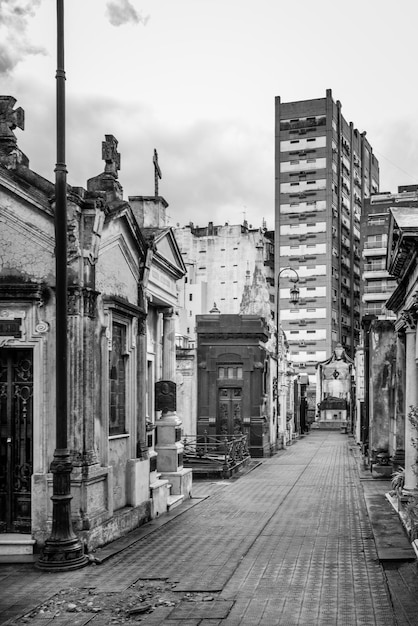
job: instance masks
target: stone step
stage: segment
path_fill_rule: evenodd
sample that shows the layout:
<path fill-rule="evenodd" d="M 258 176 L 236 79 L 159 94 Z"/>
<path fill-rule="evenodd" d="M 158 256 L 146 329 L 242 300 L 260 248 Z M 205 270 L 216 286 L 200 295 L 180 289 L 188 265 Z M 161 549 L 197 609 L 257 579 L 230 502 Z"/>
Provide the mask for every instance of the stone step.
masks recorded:
<path fill-rule="evenodd" d="M 35 544 L 35 541 L 30 534 L 8 533 L 0 533 L 0 562 L 4 563 L 7 562 L 33 562 L 33 548 Z"/>
<path fill-rule="evenodd" d="M 413 561 L 416 559 L 414 550 L 410 543 L 399 517 L 384 494 L 365 493 L 365 501 L 375 541 L 378 557 L 380 561 Z"/>
<path fill-rule="evenodd" d="M 184 496 L 183 494 L 180 494 L 176 495 L 172 495 L 168 496 L 167 501 L 167 510 L 169 511 L 178 506 L 184 501 Z"/>

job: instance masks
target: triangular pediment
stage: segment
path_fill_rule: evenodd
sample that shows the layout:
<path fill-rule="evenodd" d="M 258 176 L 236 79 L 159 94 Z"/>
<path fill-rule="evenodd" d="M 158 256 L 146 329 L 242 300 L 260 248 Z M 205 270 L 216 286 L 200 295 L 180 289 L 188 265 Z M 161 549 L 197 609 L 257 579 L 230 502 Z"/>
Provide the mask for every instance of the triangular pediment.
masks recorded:
<path fill-rule="evenodd" d="M 145 229 L 147 232 L 148 238 L 152 236 L 155 249 L 153 259 L 153 263 L 160 266 L 160 269 L 163 269 L 177 278 L 182 277 L 186 272 L 186 270 L 182 256 L 173 232 L 171 228 L 164 229 Z"/>

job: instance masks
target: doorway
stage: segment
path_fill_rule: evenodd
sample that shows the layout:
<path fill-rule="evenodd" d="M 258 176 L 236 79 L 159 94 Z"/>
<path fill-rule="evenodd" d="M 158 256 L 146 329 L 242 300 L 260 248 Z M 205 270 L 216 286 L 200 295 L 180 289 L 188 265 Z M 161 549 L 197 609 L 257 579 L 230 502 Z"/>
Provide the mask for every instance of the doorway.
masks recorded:
<path fill-rule="evenodd" d="M 0 348 L 0 533 L 31 533 L 31 478 L 33 471 L 33 351 L 29 349 Z"/>
<path fill-rule="evenodd" d="M 219 388 L 218 401 L 217 430 L 217 434 L 228 435 L 238 434 L 243 432 L 242 425 L 242 388 L 235 387 L 231 388 Z"/>

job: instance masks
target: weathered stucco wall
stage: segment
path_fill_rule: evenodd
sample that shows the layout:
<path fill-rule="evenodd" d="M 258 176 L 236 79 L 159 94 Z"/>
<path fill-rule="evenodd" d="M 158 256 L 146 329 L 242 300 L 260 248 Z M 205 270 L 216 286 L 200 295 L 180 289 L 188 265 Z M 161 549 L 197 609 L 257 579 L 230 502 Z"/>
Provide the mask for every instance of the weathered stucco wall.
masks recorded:
<path fill-rule="evenodd" d="M 370 336 L 370 445 L 371 451 L 389 450 L 389 439 L 390 419 L 395 410 L 396 362 L 396 335 L 394 331 L 393 322 L 376 320 L 372 325 Z"/>
<path fill-rule="evenodd" d="M 54 227 L 53 220 L 49 216 L 37 214 L 16 201 L 1 194 L 0 199 L 0 276 L 9 276 L 18 277 L 24 280 L 34 279 L 51 284 L 55 284 L 54 237 Z"/>

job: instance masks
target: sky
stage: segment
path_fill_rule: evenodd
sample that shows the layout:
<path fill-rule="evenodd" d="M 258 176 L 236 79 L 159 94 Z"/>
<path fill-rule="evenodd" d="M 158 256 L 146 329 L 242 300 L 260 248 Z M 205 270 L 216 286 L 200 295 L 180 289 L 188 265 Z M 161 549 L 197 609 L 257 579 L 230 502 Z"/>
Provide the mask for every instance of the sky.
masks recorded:
<path fill-rule="evenodd" d="M 125 195 L 154 195 L 153 152 L 157 149 L 162 176 L 158 190 L 168 203 L 169 225 L 241 223 L 245 219 L 254 227 L 274 228 L 274 108 L 276 95 L 283 102 L 325 97 L 327 87 L 342 104 L 342 115 L 367 137 L 380 164 L 380 191 L 397 191 L 397 186 L 418 183 L 418 82 L 416 78 L 418 5 L 417 0 L 297 0 L 65 0 L 66 158 L 69 185 L 85 187 L 88 179 L 104 171 L 100 148 L 106 133 L 116 137 L 121 158 L 119 177 Z M 56 0 L 0 0 L 0 94 L 13 96 L 25 111 L 25 131 L 15 130 L 19 146 L 28 157 L 32 169 L 53 182 L 56 157 Z"/>

